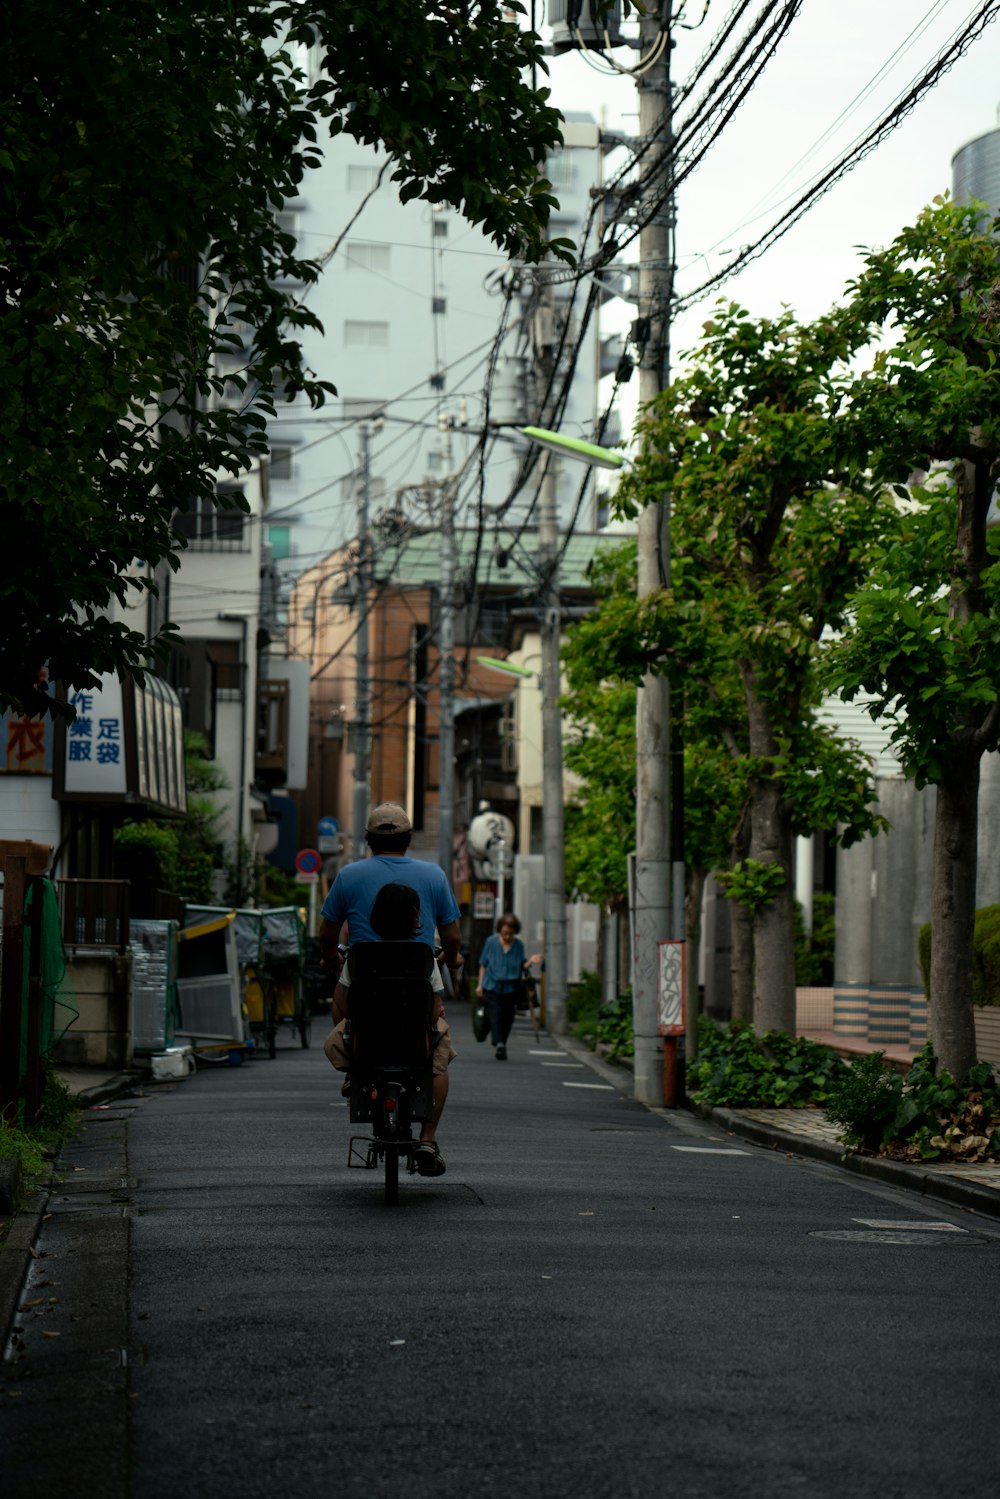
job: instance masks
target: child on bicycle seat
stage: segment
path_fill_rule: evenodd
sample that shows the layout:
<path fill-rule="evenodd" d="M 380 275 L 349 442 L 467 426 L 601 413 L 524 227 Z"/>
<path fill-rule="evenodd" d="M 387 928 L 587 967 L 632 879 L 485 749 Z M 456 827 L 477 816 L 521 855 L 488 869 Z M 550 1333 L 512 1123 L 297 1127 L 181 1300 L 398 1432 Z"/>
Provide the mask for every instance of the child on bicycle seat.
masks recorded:
<path fill-rule="evenodd" d="M 433 1056 L 435 1118 L 424 1123 L 415 1156 L 417 1170 L 421 1175 L 434 1176 L 444 1174 L 445 1166 L 435 1141 L 436 1129 L 448 1090 L 447 1067 L 456 1054 L 453 1047 L 441 997 L 445 987 L 436 959 L 429 979 L 436 998 L 432 1015 L 438 1034 Z M 401 883 L 388 883 L 378 891 L 372 907 L 370 921 L 380 940 L 391 941 L 412 940 L 420 925 L 420 899 L 416 889 Z M 350 1063 L 345 1036 L 349 1018 L 349 991 L 351 986 L 350 955 L 349 950 L 333 996 L 333 1014 L 336 1024 L 324 1043 L 324 1053 L 335 1068 L 347 1073 Z M 346 1096 L 351 1089 L 348 1077 L 341 1090 Z"/>

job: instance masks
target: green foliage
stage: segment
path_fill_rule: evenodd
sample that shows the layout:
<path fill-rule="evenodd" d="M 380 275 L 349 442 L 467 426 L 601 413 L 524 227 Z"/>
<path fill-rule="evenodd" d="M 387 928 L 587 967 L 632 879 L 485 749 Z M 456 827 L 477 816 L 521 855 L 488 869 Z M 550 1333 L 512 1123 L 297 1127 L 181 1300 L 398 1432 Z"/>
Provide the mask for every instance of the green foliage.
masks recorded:
<path fill-rule="evenodd" d="M 972 962 L 972 1004 L 977 1007 L 1000 1006 L 1000 905 L 979 908 L 975 914 Z M 930 967 L 932 940 L 931 923 L 922 925 L 918 934 L 918 953 L 925 995 L 930 997 Z"/>
<path fill-rule="evenodd" d="M 772 903 L 780 890 L 786 885 L 788 876 L 784 867 L 776 862 L 764 863 L 753 858 L 748 858 L 719 873 L 718 880 L 726 898 L 733 899 L 750 911 L 755 911 Z"/>
<path fill-rule="evenodd" d="M 151 820 L 138 822 L 128 821 L 114 831 L 116 877 L 130 880 L 133 884 L 173 892 L 177 891 L 179 852 L 180 844 L 174 826 Z"/>
<path fill-rule="evenodd" d="M 888 1067 L 881 1052 L 856 1059 L 833 1091 L 826 1108 L 829 1119 L 842 1126 L 844 1143 L 852 1148 L 906 1160 L 953 1159 L 967 1161 L 995 1160 L 1000 1149 L 1000 1085 L 990 1064 L 976 1064 L 960 1086 L 948 1072 L 937 1068 L 932 1046 L 929 1042 L 914 1060 L 905 1078 Z"/>
<path fill-rule="evenodd" d="M 634 1035 L 632 993 L 631 988 L 626 988 L 616 1001 L 601 1005 L 598 1014 L 595 1038 L 598 1047 L 605 1049 L 605 1054 L 611 1059 L 634 1056 Z"/>
<path fill-rule="evenodd" d="M 261 904 L 271 907 L 299 906 L 302 902 L 306 887 L 292 876 L 270 864 L 264 862 L 258 884 L 258 894 Z"/>
<path fill-rule="evenodd" d="M 816 986 L 832 983 L 835 937 L 835 895 L 817 891 L 813 897 L 813 922 L 811 935 L 806 932 L 801 907 L 797 901 L 795 908 L 795 962 L 796 984 L 802 986 Z"/>
<path fill-rule="evenodd" d="M 584 971 L 579 983 L 570 987 L 567 1000 L 567 1015 L 576 1035 L 593 1049 L 601 1048 L 609 1059 L 632 1056 L 634 1052 L 634 1039 L 631 988 L 626 988 L 615 1002 L 605 1004 L 602 999 L 603 990 L 599 975 Z"/>
<path fill-rule="evenodd" d="M 602 1001 L 602 985 L 598 975 L 584 970 L 578 983 L 569 986 L 567 992 L 567 1018 L 577 1036 L 593 1045 L 595 1040 L 599 1013 Z"/>
<path fill-rule="evenodd" d="M 19 1160 L 22 1176 L 26 1179 L 43 1176 L 49 1168 L 49 1163 L 64 1142 L 80 1131 L 79 1110 L 73 1097 L 55 1069 L 48 1067 L 45 1073 L 41 1106 L 37 1120 L 30 1124 L 0 1120 L 0 1156 Z"/>
<path fill-rule="evenodd" d="M 799 1107 L 824 1103 L 845 1065 L 832 1050 L 804 1037 L 794 1038 L 782 1032 L 771 1032 L 759 1037 L 750 1024 L 736 1021 L 722 1028 L 703 1016 L 699 1023 L 697 1060 L 687 1069 L 686 1090 L 701 1104 L 739 1108 L 770 1107 Z"/>
<path fill-rule="evenodd" d="M 560 116 L 530 77 L 545 66 L 538 35 L 509 22 L 496 1 L 403 0 L 375 9 L 352 0 L 240 0 L 239 4 L 189 0 L 25 0 L 6 9 L 0 48 L 5 86 L 0 107 L 0 212 L 4 241 L 0 282 L 0 399 L 6 422 L 0 469 L 0 521 L 7 549 L 0 591 L 0 708 L 73 715 L 65 698 L 54 704 L 35 684 L 43 661 L 65 692 L 96 684 L 96 673 L 141 669 L 175 637 L 169 623 L 151 641 L 108 609 L 140 602 L 184 547 L 173 517 L 201 503 L 246 509 L 237 491 L 219 492 L 217 478 L 236 480 L 267 452 L 266 422 L 280 391 L 318 407 L 336 387 L 307 369 L 299 340 L 302 330 L 322 331 L 302 292 L 320 274 L 275 218 L 320 160 L 319 130 L 382 145 L 392 158 L 399 196 L 452 204 L 513 254 L 571 256 L 567 242 L 545 240 L 553 196 L 535 166 L 560 139 Z M 245 362 L 226 384 L 218 359 L 236 353 Z M 313 82 L 298 65 L 312 46 Z"/>
<path fill-rule="evenodd" d="M 903 1091 L 903 1077 L 884 1061 L 884 1052 L 876 1052 L 854 1059 L 831 1091 L 826 1106 L 826 1113 L 831 1121 L 842 1126 L 844 1143 L 853 1148 L 877 1149 L 898 1113 Z"/>

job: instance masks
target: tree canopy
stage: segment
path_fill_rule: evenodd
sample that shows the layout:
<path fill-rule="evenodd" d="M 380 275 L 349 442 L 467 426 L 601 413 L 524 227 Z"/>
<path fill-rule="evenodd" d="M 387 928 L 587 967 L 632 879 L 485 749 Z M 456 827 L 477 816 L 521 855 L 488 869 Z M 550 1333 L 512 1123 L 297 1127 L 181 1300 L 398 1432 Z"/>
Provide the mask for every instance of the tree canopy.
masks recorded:
<path fill-rule="evenodd" d="M 50 710 L 53 700 L 36 686 L 43 663 L 64 687 L 93 685 L 97 673 L 136 669 L 170 640 L 166 629 L 152 642 L 108 612 L 152 585 L 153 569 L 184 546 L 173 517 L 200 504 L 240 504 L 218 493 L 218 478 L 236 478 L 267 450 L 265 420 L 279 394 L 320 404 L 334 389 L 304 368 L 297 333 L 317 320 L 288 287 L 307 284 L 318 274 L 274 216 L 319 160 L 323 130 L 385 146 L 401 196 L 451 203 L 508 250 L 530 259 L 568 248 L 545 237 L 552 196 L 536 165 L 560 138 L 560 117 L 528 74 L 543 65 L 538 37 L 507 18 L 522 7 L 489 0 L 402 0 L 391 6 L 259 0 L 27 0 L 7 9 L 0 45 L 5 85 L 0 103 L 0 394 L 5 430 L 0 505 L 6 552 L 0 591 L 0 707 L 31 713 Z M 229 351 L 244 359 L 237 401 L 228 401 L 216 356 Z"/>
<path fill-rule="evenodd" d="M 898 497 L 897 521 L 874 552 L 869 584 L 859 590 L 842 639 L 831 654 L 829 679 L 848 699 L 863 691 L 873 717 L 886 719 L 907 776 L 937 788 L 931 922 L 930 1030 L 939 1061 L 960 1079 L 976 1059 L 971 1002 L 980 757 L 1000 744 L 1000 543 L 989 519 L 1000 468 L 1000 295 L 995 231 L 982 207 L 938 200 L 885 249 L 869 255 L 853 290 L 853 308 L 880 340 L 870 370 L 857 382 L 852 396 L 864 439 L 860 452 L 874 479 L 892 485 Z"/>

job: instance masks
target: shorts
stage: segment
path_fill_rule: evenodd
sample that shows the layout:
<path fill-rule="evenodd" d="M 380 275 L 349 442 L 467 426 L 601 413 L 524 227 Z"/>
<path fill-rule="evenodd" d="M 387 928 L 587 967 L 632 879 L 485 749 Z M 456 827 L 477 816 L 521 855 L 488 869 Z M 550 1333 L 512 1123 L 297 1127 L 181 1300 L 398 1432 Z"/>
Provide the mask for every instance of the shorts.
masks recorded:
<path fill-rule="evenodd" d="M 439 1038 L 433 1052 L 433 1072 L 435 1076 L 444 1075 L 450 1062 L 457 1054 L 453 1046 L 447 1021 L 442 1017 L 436 1021 Z M 350 1063 L 344 1041 L 344 1031 L 347 1021 L 341 1021 L 326 1038 L 323 1044 L 324 1051 L 328 1059 L 335 1068 L 342 1071 L 349 1071 Z"/>

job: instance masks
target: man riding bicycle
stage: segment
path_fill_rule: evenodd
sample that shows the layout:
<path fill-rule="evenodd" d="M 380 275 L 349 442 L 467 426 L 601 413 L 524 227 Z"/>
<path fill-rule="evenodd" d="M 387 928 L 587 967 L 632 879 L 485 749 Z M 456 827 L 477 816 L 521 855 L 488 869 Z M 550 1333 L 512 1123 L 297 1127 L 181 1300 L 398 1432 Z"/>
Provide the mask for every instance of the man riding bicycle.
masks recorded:
<path fill-rule="evenodd" d="M 322 906 L 319 939 L 326 971 L 337 972 L 339 937 L 346 922 L 350 943 L 377 941 L 380 935 L 371 925 L 372 908 L 380 890 L 388 884 L 404 884 L 415 890 L 419 899 L 419 920 L 412 937 L 434 950 L 436 930 L 443 953 L 443 960 L 456 980 L 461 968 L 459 909 L 449 882 L 439 866 L 407 856 L 413 828 L 405 810 L 397 804 L 384 803 L 372 809 L 365 828 L 370 857 L 342 868 Z M 448 1092 L 448 1066 L 455 1052 L 439 998 L 434 1008 L 438 1037 L 434 1052 L 434 1117 L 422 1125 L 420 1141 L 413 1157 L 419 1174 L 430 1176 L 443 1175 L 445 1166 L 436 1142 L 436 1132 Z M 339 1022 L 324 1045 L 329 1060 L 342 1071 L 350 1064 L 343 1041 L 343 1028 Z M 348 993 L 338 984 L 334 999 L 334 1019 L 341 1023 L 347 1016 Z"/>

